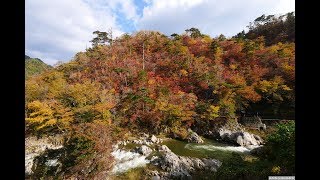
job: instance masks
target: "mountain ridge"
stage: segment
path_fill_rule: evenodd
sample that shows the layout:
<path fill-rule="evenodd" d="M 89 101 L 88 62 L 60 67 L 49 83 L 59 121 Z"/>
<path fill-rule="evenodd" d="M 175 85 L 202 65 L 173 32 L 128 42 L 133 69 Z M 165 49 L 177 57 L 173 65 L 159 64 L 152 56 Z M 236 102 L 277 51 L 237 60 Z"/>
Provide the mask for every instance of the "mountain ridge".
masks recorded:
<path fill-rule="evenodd" d="M 26 55 L 25 56 L 25 79 L 27 79 L 32 76 L 39 74 L 40 74 L 45 71 L 50 69 L 53 68 L 53 67 L 43 62 L 41 59 L 37 58 L 32 58 Z"/>

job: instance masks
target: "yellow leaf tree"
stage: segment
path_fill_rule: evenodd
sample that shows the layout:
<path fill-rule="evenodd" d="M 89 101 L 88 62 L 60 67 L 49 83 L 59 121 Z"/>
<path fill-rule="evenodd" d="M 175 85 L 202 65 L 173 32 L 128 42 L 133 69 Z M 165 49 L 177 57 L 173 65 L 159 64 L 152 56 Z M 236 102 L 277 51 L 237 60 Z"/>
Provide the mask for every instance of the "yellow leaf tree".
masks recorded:
<path fill-rule="evenodd" d="M 70 124 L 73 120 L 73 114 L 71 110 L 70 109 L 65 107 L 60 103 L 56 101 L 44 101 L 42 102 L 37 100 L 27 104 L 27 110 L 26 123 L 37 131 L 45 131 L 45 129 L 49 130 L 56 129 L 63 132 L 64 131 L 70 128 Z"/>

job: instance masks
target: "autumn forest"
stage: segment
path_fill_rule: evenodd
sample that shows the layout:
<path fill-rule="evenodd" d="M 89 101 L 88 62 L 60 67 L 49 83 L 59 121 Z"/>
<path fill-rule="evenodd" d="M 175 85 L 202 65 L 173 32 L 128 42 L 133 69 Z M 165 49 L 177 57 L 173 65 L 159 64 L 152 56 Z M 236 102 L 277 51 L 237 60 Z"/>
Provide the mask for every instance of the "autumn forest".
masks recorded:
<path fill-rule="evenodd" d="M 191 129 L 196 131 L 197 127 L 205 127 L 214 126 L 223 119 L 230 121 L 239 120 L 243 114 L 250 115 L 258 115 L 262 118 L 293 119 L 295 110 L 295 17 L 294 13 L 289 13 L 282 16 L 264 15 L 256 19 L 248 25 L 248 29 L 228 38 L 223 35 L 211 37 L 195 27 L 191 27 L 181 34 L 175 33 L 169 36 L 156 31 L 145 30 L 112 38 L 112 31 L 94 31 L 95 38 L 91 41 L 92 47 L 83 52 L 79 52 L 68 62 L 59 64 L 49 68 L 42 68 L 40 72 L 26 77 L 25 86 L 25 129 L 26 137 L 33 136 L 41 137 L 59 134 L 63 135 L 64 142 L 62 150 L 66 155 L 59 158 L 62 163 L 59 170 L 49 170 L 39 165 L 33 167 L 34 175 L 28 178 L 53 177 L 58 174 L 62 179 L 74 177 L 100 178 L 112 169 L 114 158 L 111 154 L 113 144 L 118 141 L 142 133 L 173 138 L 183 141 L 187 139 Z M 291 164 L 287 165 L 271 164 L 267 173 L 292 174 Z M 198 131 L 199 135 L 206 137 Z M 38 163 L 42 161 L 39 157 Z"/>

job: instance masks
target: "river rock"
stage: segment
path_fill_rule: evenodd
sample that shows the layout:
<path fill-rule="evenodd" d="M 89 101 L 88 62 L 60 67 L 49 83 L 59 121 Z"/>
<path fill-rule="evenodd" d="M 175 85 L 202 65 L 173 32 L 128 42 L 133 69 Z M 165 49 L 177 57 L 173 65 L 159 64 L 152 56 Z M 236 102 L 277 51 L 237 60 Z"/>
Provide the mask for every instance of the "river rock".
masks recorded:
<path fill-rule="evenodd" d="M 160 176 L 158 175 L 156 175 L 152 177 L 152 180 L 161 180 Z"/>
<path fill-rule="evenodd" d="M 220 138 L 223 140 L 238 144 L 238 145 L 246 147 L 249 146 L 254 146 L 261 145 L 263 142 L 262 138 L 260 136 L 248 133 L 249 132 L 241 131 L 232 131 L 227 129 L 221 128 L 220 127 L 219 132 Z"/>
<path fill-rule="evenodd" d="M 262 140 L 259 136 L 251 134 L 247 132 L 242 132 L 244 133 L 240 133 L 240 135 L 237 137 L 241 137 L 242 134 L 243 142 L 243 144 L 242 145 L 240 144 L 242 146 L 245 146 L 254 145 L 254 146 L 262 144 L 262 143 L 261 139 Z"/>
<path fill-rule="evenodd" d="M 220 128 L 218 131 L 220 138 L 224 140 L 229 140 L 231 138 L 231 134 L 232 134 L 231 130 L 223 128 Z"/>
<path fill-rule="evenodd" d="M 165 145 L 161 145 L 162 146 L 159 146 L 158 150 L 160 151 L 158 152 L 163 152 L 167 153 L 172 151 Z"/>
<path fill-rule="evenodd" d="M 142 136 L 144 138 L 149 138 L 149 134 L 143 133 Z"/>
<path fill-rule="evenodd" d="M 158 139 L 156 136 L 152 135 L 150 139 L 152 141 L 150 142 L 156 143 Z"/>
<path fill-rule="evenodd" d="M 150 160 L 151 163 L 152 161 L 154 165 L 158 165 L 158 163 L 159 157 L 157 156 L 152 156 Z"/>
<path fill-rule="evenodd" d="M 147 173 L 149 177 L 151 177 L 152 180 L 169 180 L 170 178 L 168 172 L 162 172 L 164 171 L 160 172 L 156 171 L 158 170 L 153 170 L 147 169 L 146 172 Z"/>
<path fill-rule="evenodd" d="M 136 152 L 140 153 L 138 154 L 146 155 L 146 156 L 150 154 L 152 151 L 152 149 L 145 145 L 143 145 L 137 148 L 135 149 L 137 149 Z"/>
<path fill-rule="evenodd" d="M 156 165 L 157 165 L 162 169 L 168 172 L 169 172 L 170 176 L 172 176 L 178 178 L 191 178 L 191 177 L 190 173 L 194 172 L 198 170 L 207 170 L 214 171 L 214 172 L 220 167 L 222 163 L 220 161 L 213 159 L 208 159 L 202 158 L 204 159 L 195 158 L 191 157 L 179 156 L 172 152 L 167 146 L 163 145 L 159 147 L 159 152 L 162 152 L 160 157 L 150 162 Z"/>
<path fill-rule="evenodd" d="M 199 143 L 203 143 L 204 142 L 200 136 L 195 132 L 194 132 L 191 130 L 189 130 L 189 135 L 187 137 L 187 141 L 190 142 Z"/>
<path fill-rule="evenodd" d="M 119 145 L 126 146 L 127 142 L 126 144 L 126 141 L 121 141 L 117 144 Z"/>
<path fill-rule="evenodd" d="M 144 143 L 143 140 L 133 140 L 132 143 L 139 144 L 143 144 Z"/>
<path fill-rule="evenodd" d="M 263 141 L 263 139 L 259 136 L 255 134 L 253 134 L 253 137 L 259 142 L 261 142 L 260 145 Z"/>

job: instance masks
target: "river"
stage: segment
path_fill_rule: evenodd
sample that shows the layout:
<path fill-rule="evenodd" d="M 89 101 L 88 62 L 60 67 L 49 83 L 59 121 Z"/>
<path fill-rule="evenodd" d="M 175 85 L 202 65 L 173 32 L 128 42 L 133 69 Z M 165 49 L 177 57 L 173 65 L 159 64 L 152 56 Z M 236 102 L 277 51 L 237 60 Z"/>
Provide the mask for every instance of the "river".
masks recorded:
<path fill-rule="evenodd" d="M 201 158 L 211 158 L 219 160 L 224 163 L 230 161 L 234 153 L 246 156 L 250 156 L 254 158 L 254 156 L 250 155 L 250 149 L 243 147 L 239 146 L 235 146 L 228 144 L 222 143 L 214 140 L 208 139 L 203 138 L 204 142 L 200 144 L 194 143 L 190 143 L 173 139 L 168 139 L 164 140 L 162 144 L 167 146 L 171 151 L 180 156 L 185 156 Z M 157 168 L 150 164 L 150 158 L 152 155 L 148 157 L 135 153 L 128 151 L 118 151 L 114 151 L 113 155 L 118 162 L 114 167 L 113 172 L 116 173 L 116 179 L 131 179 L 132 176 L 136 177 L 143 176 L 143 169 L 147 168 L 152 169 Z M 130 143 L 126 145 L 127 149 L 128 150 L 136 146 Z"/>
<path fill-rule="evenodd" d="M 188 143 L 186 142 L 173 139 L 168 140 L 163 142 L 163 144 L 168 146 L 175 154 L 183 156 L 187 156 L 201 158 L 212 158 L 217 159 L 222 161 L 229 159 L 232 155 L 232 153 L 247 154 L 249 154 L 250 150 L 250 149 L 240 146 L 234 146 L 216 141 L 215 140 L 207 139 L 203 138 L 204 142 L 204 143 L 200 144 L 194 143 Z"/>

